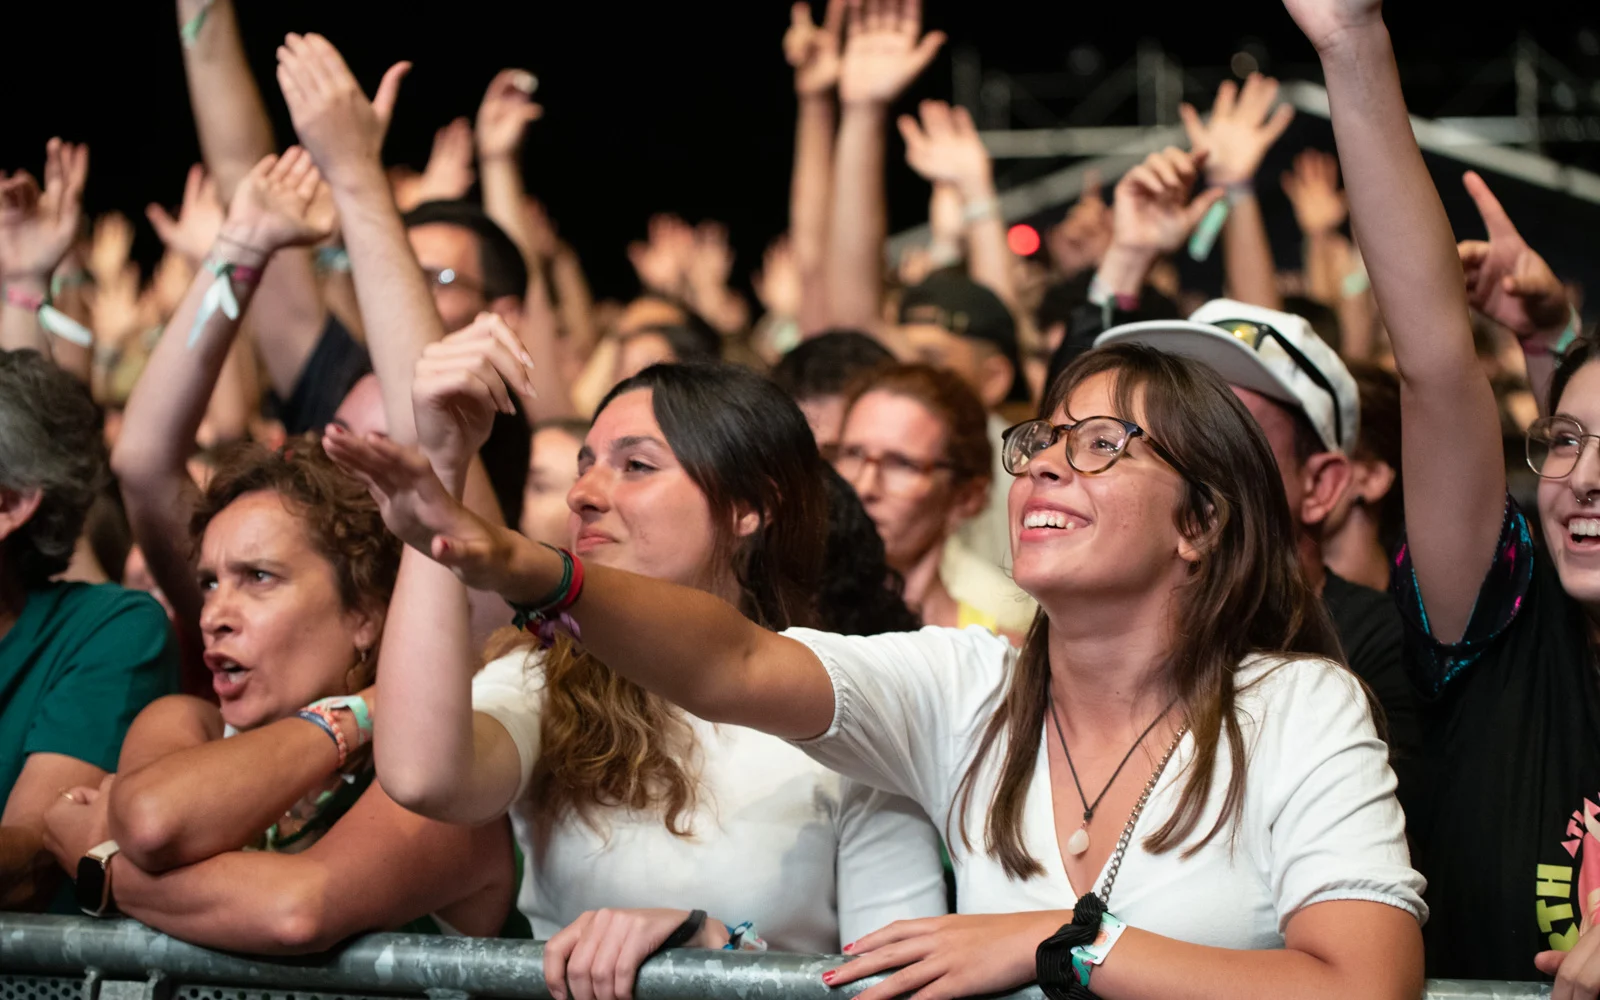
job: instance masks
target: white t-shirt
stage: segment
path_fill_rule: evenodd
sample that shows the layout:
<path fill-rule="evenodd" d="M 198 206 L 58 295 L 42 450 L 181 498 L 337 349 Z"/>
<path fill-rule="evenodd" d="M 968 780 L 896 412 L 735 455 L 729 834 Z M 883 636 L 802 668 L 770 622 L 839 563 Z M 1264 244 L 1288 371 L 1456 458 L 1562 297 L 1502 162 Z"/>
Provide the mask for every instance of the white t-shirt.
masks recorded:
<path fill-rule="evenodd" d="M 1424 880 L 1410 865 L 1393 775 L 1357 681 L 1347 670 L 1321 658 L 1297 658 L 1273 668 L 1264 658 L 1252 657 L 1236 673 L 1238 714 L 1249 758 L 1243 817 L 1232 844 L 1226 829 L 1189 859 L 1178 848 L 1156 856 L 1143 849 L 1143 839 L 1172 816 L 1194 751 L 1193 734 L 1186 735 L 1140 817 L 1109 901 L 1109 910 L 1130 925 L 1195 944 L 1243 949 L 1281 948 L 1288 918 L 1307 904 L 1353 898 L 1387 903 L 1425 920 Z M 858 780 L 911 797 L 942 827 L 986 723 L 1003 694 L 1015 656 L 1009 644 L 982 629 L 929 628 L 913 633 L 851 638 L 798 628 L 785 632 L 817 653 L 833 681 L 837 713 L 827 733 L 798 745 L 818 760 Z M 1090 886 L 1073 886 L 1065 873 L 1055 831 L 1045 733 L 1041 732 L 1036 767 L 1023 810 L 1024 845 L 1045 868 L 1044 876 L 1014 881 L 982 848 L 985 820 L 1006 744 L 998 740 L 975 787 L 967 820 L 974 851 L 966 851 L 953 821 L 949 840 L 961 912 L 980 913 L 1069 908 Z M 1195 841 L 1210 829 L 1219 812 L 1230 766 L 1225 737 L 1219 749 L 1216 778 Z"/>
<path fill-rule="evenodd" d="M 837 953 L 839 946 L 896 920 L 946 913 L 943 873 L 935 828 L 913 802 L 841 777 L 780 739 L 756 731 L 688 717 L 697 742 L 701 795 L 688 840 L 669 833 L 660 815 L 613 808 L 600 815 L 606 829 L 599 831 L 570 814 L 557 823 L 542 854 L 535 856 L 530 824 L 540 806 L 525 794 L 539 751 L 544 678 L 537 657 L 518 651 L 489 663 L 473 680 L 473 708 L 497 720 L 512 737 L 521 758 L 522 783 L 510 814 L 526 860 L 518 904 L 539 939 L 547 938 L 589 909 L 646 907 L 698 908 L 732 925 L 749 920 L 775 950 Z"/>

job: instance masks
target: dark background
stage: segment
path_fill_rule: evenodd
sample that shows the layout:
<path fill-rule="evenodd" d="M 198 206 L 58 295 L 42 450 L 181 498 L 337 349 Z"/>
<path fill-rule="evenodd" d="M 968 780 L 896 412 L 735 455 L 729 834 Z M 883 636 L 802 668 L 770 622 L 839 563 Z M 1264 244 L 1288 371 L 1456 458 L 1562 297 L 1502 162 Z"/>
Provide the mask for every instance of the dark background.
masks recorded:
<path fill-rule="evenodd" d="M 692 220 L 712 216 L 730 224 L 741 277 L 758 264 L 762 247 L 785 227 L 794 101 L 779 42 L 789 19 L 787 2 L 766 0 L 696 4 L 416 4 L 240 0 L 244 40 L 283 145 L 293 136 L 271 74 L 275 46 L 287 30 L 323 32 L 340 48 L 369 90 L 392 61 L 412 59 L 386 152 L 390 161 L 424 164 L 434 130 L 455 115 L 471 115 L 491 74 L 508 65 L 535 71 L 547 117 L 532 128 L 524 157 L 530 189 L 547 202 L 565 237 L 577 245 L 599 295 L 627 295 L 635 286 L 623 252 L 653 211 L 675 211 Z M 141 0 L 122 4 L 51 4 L 7 13 L 9 52 L 0 59 L 0 83 L 7 98 L 0 167 L 39 170 L 44 140 L 54 133 L 92 144 L 89 209 L 119 209 L 139 221 L 138 257 L 150 263 L 159 248 L 141 213 L 151 199 L 176 204 L 187 165 L 198 158 L 172 4 Z M 925 24 L 949 32 L 951 43 L 904 101 L 952 95 L 952 48 L 975 49 L 985 68 L 1022 75 L 1090 68 L 1073 83 L 1084 90 L 1132 57 L 1139 39 L 1153 36 L 1197 81 L 1186 98 L 1202 105 L 1232 54 L 1246 47 L 1282 78 L 1319 79 L 1314 55 L 1280 5 L 1259 0 L 1221 4 L 1061 4 L 930 0 Z M 1600 117 L 1600 16 L 1595 5 L 1536 0 L 1480 15 L 1476 4 L 1394 3 L 1388 15 L 1413 111 L 1420 114 L 1512 114 L 1511 87 L 1481 78 L 1523 31 L 1590 85 L 1574 113 Z M 1562 273 L 1600 285 L 1600 255 L 1594 252 L 1600 207 L 1489 176 L 1530 239 Z M 1327 124 L 1302 117 L 1265 167 L 1262 188 L 1282 264 L 1292 267 L 1299 251 L 1274 179 L 1294 149 L 1309 143 L 1332 148 Z M 890 139 L 891 232 L 924 218 L 927 187 L 900 163 L 899 137 Z M 1479 228 L 1458 182 L 1460 166 L 1430 157 L 1460 235 L 1476 235 Z M 1552 145 L 1545 152 L 1566 162 L 1600 169 L 1600 143 Z M 1019 127 L 1066 119 L 1074 103 L 1071 93 L 1038 106 Z M 1002 165 L 1001 182 L 1058 164 Z M 1134 124 L 1137 111 L 1130 102 L 1105 123 Z"/>

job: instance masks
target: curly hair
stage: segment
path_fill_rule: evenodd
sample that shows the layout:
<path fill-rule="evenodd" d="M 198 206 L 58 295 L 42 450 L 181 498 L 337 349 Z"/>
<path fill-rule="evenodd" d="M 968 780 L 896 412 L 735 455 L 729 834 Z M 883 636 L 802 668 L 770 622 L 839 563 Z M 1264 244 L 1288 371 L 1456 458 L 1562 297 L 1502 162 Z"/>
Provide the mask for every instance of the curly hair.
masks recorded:
<path fill-rule="evenodd" d="M 290 440 L 280 452 L 249 441 L 221 449 L 215 469 L 190 520 L 190 532 L 197 545 L 212 520 L 239 497 L 256 492 L 275 492 L 301 521 L 314 548 L 333 565 L 344 610 L 365 610 L 382 614 L 394 590 L 403 546 L 399 539 L 387 530 L 377 505 L 363 485 L 339 469 L 327 456 L 314 434 Z"/>
<path fill-rule="evenodd" d="M 26 589 L 37 588 L 67 568 L 91 505 L 110 480 L 108 452 L 103 439 L 103 416 L 84 385 L 34 350 L 0 351 L 0 489 L 21 493 L 39 491 L 42 497 L 34 514 L 2 543 L 7 571 Z"/>
<path fill-rule="evenodd" d="M 945 426 L 945 460 L 949 463 L 952 481 L 958 485 L 992 478 L 993 447 L 988 436 L 986 411 L 982 402 L 966 382 L 949 370 L 922 364 L 902 364 L 871 370 L 852 383 L 847 394 L 846 415 L 867 393 L 880 392 L 909 399 L 920 404 Z"/>

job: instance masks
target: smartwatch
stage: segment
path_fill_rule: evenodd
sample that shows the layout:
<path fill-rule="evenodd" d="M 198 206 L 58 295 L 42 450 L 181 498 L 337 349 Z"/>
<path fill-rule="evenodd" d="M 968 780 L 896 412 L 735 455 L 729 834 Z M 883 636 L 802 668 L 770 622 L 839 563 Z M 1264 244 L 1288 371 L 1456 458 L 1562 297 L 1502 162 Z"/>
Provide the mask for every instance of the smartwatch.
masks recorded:
<path fill-rule="evenodd" d="M 85 914 L 96 917 L 104 916 L 113 906 L 111 887 L 111 859 L 121 850 L 115 840 L 107 840 L 89 850 L 78 863 L 75 888 L 76 901 Z"/>

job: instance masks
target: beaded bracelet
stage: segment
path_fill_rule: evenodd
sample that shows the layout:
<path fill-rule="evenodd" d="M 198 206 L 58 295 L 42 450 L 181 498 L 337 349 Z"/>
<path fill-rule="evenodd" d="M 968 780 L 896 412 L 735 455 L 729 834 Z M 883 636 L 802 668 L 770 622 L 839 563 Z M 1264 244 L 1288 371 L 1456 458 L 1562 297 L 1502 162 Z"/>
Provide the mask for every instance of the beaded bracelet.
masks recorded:
<path fill-rule="evenodd" d="M 295 717 L 311 722 L 326 732 L 334 742 L 337 752 L 337 760 L 336 769 L 342 769 L 347 761 L 349 749 L 347 740 L 333 718 L 330 710 L 325 707 L 312 706 L 296 711 Z"/>

